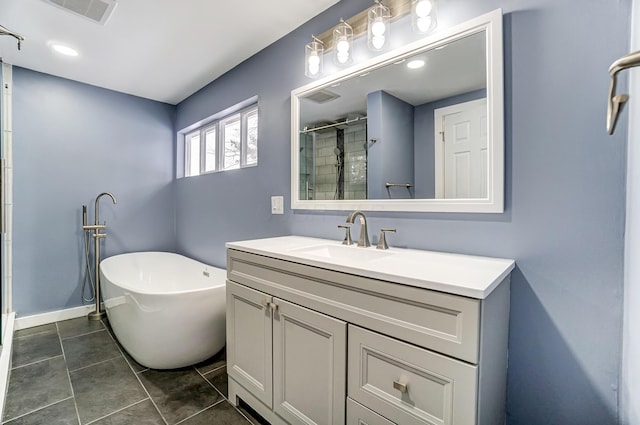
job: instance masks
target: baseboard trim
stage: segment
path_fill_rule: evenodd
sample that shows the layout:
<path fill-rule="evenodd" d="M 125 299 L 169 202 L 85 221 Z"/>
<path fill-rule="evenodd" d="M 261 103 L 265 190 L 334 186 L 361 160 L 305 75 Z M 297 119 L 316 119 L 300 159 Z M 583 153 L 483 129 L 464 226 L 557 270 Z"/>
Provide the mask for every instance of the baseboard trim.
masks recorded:
<path fill-rule="evenodd" d="M 95 309 L 95 305 L 87 305 L 68 309 L 27 316 L 15 319 L 15 330 L 23 329 L 53 323 L 59 321 L 72 319 L 84 316 Z"/>
<path fill-rule="evenodd" d="M 4 328 L 4 332 L 2 338 L 3 340 L 0 349 L 0 396 L 0 422 L 2 421 L 4 412 L 4 403 L 5 403 L 9 379 L 9 374 L 11 367 L 11 360 L 13 336 L 15 321 L 15 313 L 13 312 L 6 316 L 7 321 Z"/>

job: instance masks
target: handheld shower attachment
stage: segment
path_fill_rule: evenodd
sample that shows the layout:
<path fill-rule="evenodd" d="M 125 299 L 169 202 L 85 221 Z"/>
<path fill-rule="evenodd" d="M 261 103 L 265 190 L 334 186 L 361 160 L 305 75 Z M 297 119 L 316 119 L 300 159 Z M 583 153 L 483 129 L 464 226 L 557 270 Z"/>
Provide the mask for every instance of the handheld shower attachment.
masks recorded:
<path fill-rule="evenodd" d="M 341 151 L 338 147 L 334 148 L 334 154 L 336 155 L 337 161 L 337 165 L 339 168 L 342 164 Z"/>
<path fill-rule="evenodd" d="M 0 26 L 0 35 L 7 35 L 13 37 L 17 40 L 17 44 L 18 50 L 21 50 L 21 44 L 24 40 L 23 36 L 15 32 L 9 30 L 5 27 L 1 25 Z"/>

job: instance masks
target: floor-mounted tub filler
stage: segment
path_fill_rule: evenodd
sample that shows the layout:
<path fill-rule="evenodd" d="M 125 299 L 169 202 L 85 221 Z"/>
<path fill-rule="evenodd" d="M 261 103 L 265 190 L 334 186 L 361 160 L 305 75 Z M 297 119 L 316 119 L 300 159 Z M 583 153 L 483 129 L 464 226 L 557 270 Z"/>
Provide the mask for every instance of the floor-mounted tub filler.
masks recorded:
<path fill-rule="evenodd" d="M 171 369 L 191 365 L 207 359 L 225 346 L 225 287 L 226 271 L 199 262 L 177 254 L 162 252 L 140 252 L 113 256 L 102 261 L 100 269 L 105 309 L 116 337 L 129 354 L 139 363 L 152 369 Z"/>

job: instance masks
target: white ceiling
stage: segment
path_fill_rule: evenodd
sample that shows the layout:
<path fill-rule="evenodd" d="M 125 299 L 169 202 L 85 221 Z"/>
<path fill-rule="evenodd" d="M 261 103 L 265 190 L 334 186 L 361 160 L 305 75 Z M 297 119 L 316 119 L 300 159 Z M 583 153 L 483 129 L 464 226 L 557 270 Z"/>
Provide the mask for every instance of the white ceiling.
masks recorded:
<path fill-rule="evenodd" d="M 119 0 L 112 16 L 104 26 L 51 5 L 41 0 L 0 0 L 0 24 L 25 36 L 21 51 L 17 50 L 16 40 L 8 36 L 0 36 L 0 56 L 5 62 L 38 71 L 126 93 L 172 104 L 176 104 L 226 72 L 337 2 L 339 0 L 229 0 L 224 2 L 212 0 Z M 77 49 L 81 54 L 77 57 L 65 57 L 53 52 L 46 44 L 52 41 L 62 42 Z"/>

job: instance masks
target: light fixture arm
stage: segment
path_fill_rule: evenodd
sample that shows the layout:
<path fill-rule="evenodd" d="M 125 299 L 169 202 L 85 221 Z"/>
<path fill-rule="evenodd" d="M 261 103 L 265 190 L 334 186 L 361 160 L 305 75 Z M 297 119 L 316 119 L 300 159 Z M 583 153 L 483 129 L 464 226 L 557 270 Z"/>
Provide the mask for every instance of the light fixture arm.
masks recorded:
<path fill-rule="evenodd" d="M 0 35 L 7 35 L 13 37 L 17 40 L 17 44 L 18 50 L 21 50 L 21 43 L 25 40 L 23 36 L 15 32 L 9 30 L 5 27 L 1 25 L 0 26 Z"/>

